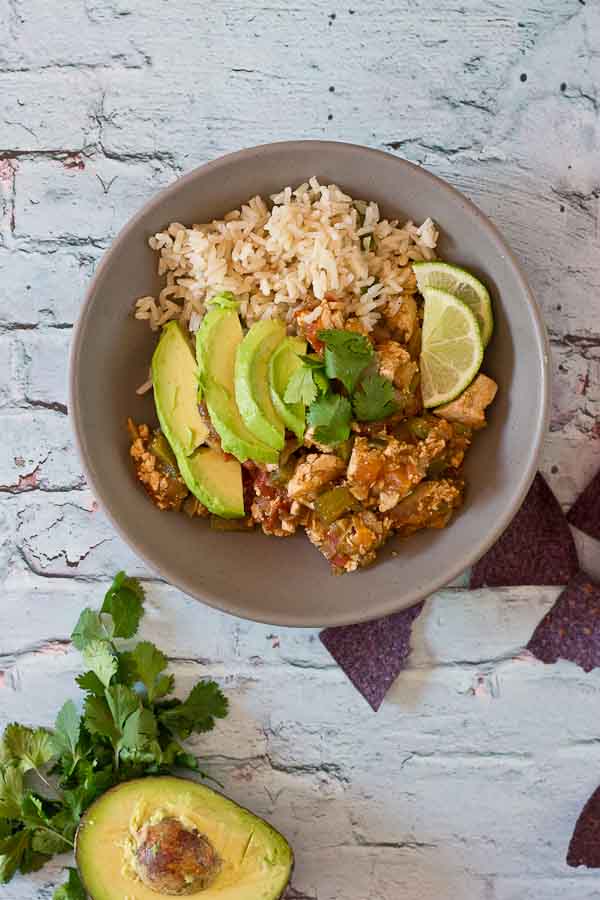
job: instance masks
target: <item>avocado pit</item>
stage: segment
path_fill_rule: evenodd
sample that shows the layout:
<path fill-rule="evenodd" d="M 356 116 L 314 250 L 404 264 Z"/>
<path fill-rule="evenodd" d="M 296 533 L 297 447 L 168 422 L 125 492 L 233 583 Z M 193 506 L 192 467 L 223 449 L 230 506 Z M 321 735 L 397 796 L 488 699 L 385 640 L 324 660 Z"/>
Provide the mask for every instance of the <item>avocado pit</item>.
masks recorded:
<path fill-rule="evenodd" d="M 148 824 L 140 831 L 134 855 L 134 866 L 139 877 L 146 886 L 157 893 L 171 895 L 183 895 L 195 893 L 208 887 L 219 871 L 219 860 L 215 850 L 208 838 L 193 827 L 187 827 L 176 817 L 166 817 L 154 824 Z"/>

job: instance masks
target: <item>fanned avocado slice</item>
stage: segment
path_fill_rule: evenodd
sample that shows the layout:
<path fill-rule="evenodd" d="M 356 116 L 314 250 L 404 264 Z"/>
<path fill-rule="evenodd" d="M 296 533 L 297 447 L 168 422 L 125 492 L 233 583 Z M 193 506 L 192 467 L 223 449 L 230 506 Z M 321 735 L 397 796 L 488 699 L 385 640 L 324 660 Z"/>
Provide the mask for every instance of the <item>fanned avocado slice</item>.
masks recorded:
<path fill-rule="evenodd" d="M 269 363 L 273 354 L 285 339 L 286 331 L 284 323 L 278 320 L 266 320 L 255 323 L 246 334 L 238 348 L 235 367 L 235 386 L 236 402 L 245 424 L 256 437 L 279 451 L 283 448 L 285 437 L 285 423 L 274 407 L 269 388 Z"/>
<path fill-rule="evenodd" d="M 152 370 L 155 406 L 162 431 L 175 455 L 178 468 L 189 490 L 214 514 L 226 518 L 244 517 L 243 485 L 239 461 L 227 459 L 220 451 L 203 446 L 208 430 L 199 413 L 197 403 L 198 373 L 196 360 L 190 342 L 178 322 L 171 322 L 164 327 L 152 360 Z"/>
<path fill-rule="evenodd" d="M 82 820 L 76 836 L 76 860 L 82 880 L 91 900 L 158 900 L 181 894 L 199 900 L 280 900 L 287 886 L 293 869 L 293 853 L 285 838 L 263 820 L 220 794 L 196 782 L 180 778 L 165 776 L 132 780 L 118 785 L 101 796 L 88 810 Z"/>
<path fill-rule="evenodd" d="M 300 356 L 306 353 L 307 345 L 304 339 L 297 337 L 287 337 L 278 347 L 269 360 L 269 385 L 273 405 L 288 429 L 296 434 L 299 440 L 303 440 L 306 422 L 306 409 L 303 403 L 299 402 L 291 404 L 285 403 L 284 398 L 286 389 L 292 375 L 302 364 Z"/>
<path fill-rule="evenodd" d="M 245 517 L 242 475 L 240 463 L 209 447 L 201 447 L 192 456 L 180 458 L 178 462 L 180 472 L 188 488 L 214 515 L 228 519 Z"/>
<path fill-rule="evenodd" d="M 194 450 L 205 442 L 208 430 L 199 413 L 196 396 L 197 386 L 197 366 L 192 347 L 179 322 L 173 321 L 164 326 L 152 359 L 152 375 L 155 404 L 162 430 L 176 455 L 181 454 L 190 455 Z"/>
<path fill-rule="evenodd" d="M 279 454 L 277 450 L 257 438 L 246 426 L 236 402 L 234 378 L 236 353 L 244 337 L 238 314 L 234 309 L 215 306 L 205 316 L 197 333 L 196 348 L 203 393 L 212 424 L 220 437 L 223 450 L 243 462 L 249 459 L 259 462 L 277 463 Z"/>

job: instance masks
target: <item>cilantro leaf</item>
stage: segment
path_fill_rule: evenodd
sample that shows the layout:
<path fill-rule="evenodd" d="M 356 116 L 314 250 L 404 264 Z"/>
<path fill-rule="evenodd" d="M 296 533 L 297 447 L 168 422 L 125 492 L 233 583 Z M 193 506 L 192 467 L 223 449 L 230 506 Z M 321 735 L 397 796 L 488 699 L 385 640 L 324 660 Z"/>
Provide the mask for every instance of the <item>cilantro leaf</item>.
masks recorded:
<path fill-rule="evenodd" d="M 71 640 L 76 649 L 82 651 L 89 642 L 96 640 L 111 640 L 113 635 L 112 628 L 112 623 L 103 620 L 100 614 L 86 607 L 82 612 L 71 635 Z"/>
<path fill-rule="evenodd" d="M 356 417 L 359 421 L 374 421 L 386 418 L 394 413 L 398 408 L 395 398 L 394 388 L 392 382 L 377 373 L 364 378 L 352 398 L 353 407 Z"/>
<path fill-rule="evenodd" d="M 313 380 L 317 389 L 319 395 L 328 393 L 329 389 L 329 382 L 324 370 L 325 369 L 313 369 Z"/>
<path fill-rule="evenodd" d="M 187 768 L 198 773 L 200 770 L 196 757 L 186 751 L 176 740 L 171 741 L 162 749 L 160 759 L 160 765 L 170 768 Z"/>
<path fill-rule="evenodd" d="M 42 827 L 43 828 L 49 825 L 49 818 L 44 810 L 41 799 L 30 792 L 26 792 L 21 805 L 21 812 L 20 817 L 23 823 L 33 829 Z"/>
<path fill-rule="evenodd" d="M 52 900 L 86 900 L 87 895 L 80 879 L 77 869 L 70 867 L 68 870 L 69 874 L 66 882 L 55 890 L 53 896 Z"/>
<path fill-rule="evenodd" d="M 112 766 L 102 769 L 95 768 L 95 764 L 87 761 L 78 767 L 79 782 L 76 788 L 66 788 L 63 793 L 64 801 L 64 808 L 52 818 L 57 828 L 59 820 L 62 824 L 61 833 L 72 836 L 75 831 L 82 813 L 98 796 L 114 784 L 115 778 Z"/>
<path fill-rule="evenodd" d="M 354 389 L 362 373 L 373 357 L 374 353 L 373 347 L 366 337 L 355 332 L 333 329 L 318 331 L 318 337 L 325 345 L 325 370 L 328 377 L 339 379 L 350 394 Z"/>
<path fill-rule="evenodd" d="M 121 744 L 125 748 L 136 751 L 149 749 L 157 737 L 158 729 L 156 718 L 153 712 L 147 708 L 139 707 L 126 719 L 123 728 L 123 732 Z"/>
<path fill-rule="evenodd" d="M 295 370 L 290 379 L 287 385 L 283 399 L 286 404 L 290 404 L 301 403 L 305 405 L 311 404 L 317 398 L 317 388 L 314 381 L 312 368 L 308 366 L 302 365 Z"/>
<path fill-rule="evenodd" d="M 114 637 L 131 638 L 136 634 L 143 612 L 144 591 L 138 579 L 128 577 L 122 570 L 115 577 L 111 586 L 105 596 L 101 612 L 112 616 L 114 624 Z"/>
<path fill-rule="evenodd" d="M 65 852 L 68 848 L 61 834 L 56 833 L 49 831 L 37 830 L 32 833 L 31 847 L 34 852 L 51 856 Z"/>
<path fill-rule="evenodd" d="M 5 751 L 9 754 L 12 763 L 24 773 L 32 769 L 37 770 L 51 759 L 54 753 L 51 734 L 43 729 L 33 729 L 13 723 L 6 727 L 3 738 L 3 744 Z"/>
<path fill-rule="evenodd" d="M 150 642 L 145 641 L 137 644 L 132 654 L 137 674 L 138 680 L 142 682 L 146 690 L 150 703 L 172 691 L 174 683 L 173 675 L 161 675 L 168 665 L 168 658 Z"/>
<path fill-rule="evenodd" d="M 309 425 L 314 428 L 314 439 L 319 443 L 330 445 L 341 443 L 349 437 L 350 433 L 351 411 L 351 405 L 348 399 L 339 394 L 329 393 L 318 398 L 309 408 L 307 417 Z"/>
<path fill-rule="evenodd" d="M 27 830 L 20 830 L 11 836 L 0 840 L 0 882 L 4 883 L 9 882 L 20 866 L 24 855 L 30 844 L 30 835 Z"/>
<path fill-rule="evenodd" d="M 73 848 L 73 842 L 54 827 L 52 819 L 44 807 L 44 803 L 41 798 L 28 791 L 24 796 L 21 806 L 20 820 L 31 832 L 37 846 L 32 845 L 32 850 L 42 853 L 53 854 L 57 852 L 63 852 L 69 847 Z M 48 840 L 43 841 L 43 835 L 49 835 Z M 40 848 L 43 842 L 46 847 L 45 851 Z M 51 845 L 59 848 L 51 850 Z M 28 865 L 33 861 L 29 860 Z"/>
<path fill-rule="evenodd" d="M 122 685 L 116 685 L 109 688 L 105 691 L 106 700 L 115 725 L 121 737 L 126 720 L 139 706 L 139 700 L 136 694 L 130 687 Z"/>
<path fill-rule="evenodd" d="M 185 701 L 159 713 L 159 721 L 172 733 L 181 738 L 186 738 L 193 732 L 199 733 L 211 730 L 214 726 L 214 719 L 226 717 L 228 710 L 228 700 L 214 681 L 203 681 L 194 686 Z"/>
<path fill-rule="evenodd" d="M 125 651 L 118 654 L 118 667 L 116 679 L 119 683 L 131 686 L 137 681 L 139 681 L 139 677 L 135 658 L 133 652 L 129 651 Z"/>
<path fill-rule="evenodd" d="M 48 854 L 36 852 L 33 848 L 33 840 L 36 834 L 32 832 L 26 832 L 30 838 L 27 846 L 26 846 L 20 862 L 19 870 L 22 874 L 37 871 L 45 865 L 49 858 Z M 67 849 L 63 844 L 63 852 Z"/>
<path fill-rule="evenodd" d="M 88 695 L 85 700 L 84 707 L 84 723 L 87 730 L 92 735 L 108 738 L 112 744 L 116 744 L 120 736 L 115 724 L 111 711 L 105 698 L 94 695 Z"/>
<path fill-rule="evenodd" d="M 83 651 L 83 659 L 90 669 L 97 677 L 104 687 L 108 687 L 112 677 L 116 674 L 118 665 L 117 660 L 108 642 L 104 641 L 93 640 L 88 643 Z"/>
<path fill-rule="evenodd" d="M 16 819 L 20 818 L 24 793 L 23 776 L 21 771 L 17 768 L 10 766 L 0 770 L 0 818 Z"/>
<path fill-rule="evenodd" d="M 67 700 L 57 715 L 52 741 L 54 750 L 57 755 L 66 757 L 69 762 L 69 767 L 71 771 L 77 763 L 80 757 L 78 746 L 81 732 L 81 719 L 73 701 Z"/>
<path fill-rule="evenodd" d="M 104 696 L 104 686 L 102 682 L 98 677 L 95 672 L 89 671 L 75 677 L 76 682 L 83 691 L 100 696 Z"/>
<path fill-rule="evenodd" d="M 117 753 L 123 745 L 124 732 L 127 721 L 140 707 L 139 699 L 135 692 L 128 686 L 117 684 L 106 688 L 104 698 L 89 694 L 85 701 L 85 712 L 84 721 L 86 729 L 93 735 L 97 735 L 108 739 Z M 127 736 L 130 743 L 135 730 L 132 725 Z"/>

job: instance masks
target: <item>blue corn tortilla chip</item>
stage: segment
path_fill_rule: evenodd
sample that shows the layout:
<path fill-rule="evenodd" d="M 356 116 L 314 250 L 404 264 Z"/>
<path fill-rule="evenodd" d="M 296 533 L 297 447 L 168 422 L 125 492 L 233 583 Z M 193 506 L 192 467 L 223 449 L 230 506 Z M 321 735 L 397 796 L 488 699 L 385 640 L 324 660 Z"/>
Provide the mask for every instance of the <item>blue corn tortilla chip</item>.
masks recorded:
<path fill-rule="evenodd" d="M 589 868 L 600 868 L 600 786 L 592 795 L 584 807 L 577 821 L 569 846 L 567 856 L 567 864 L 572 867 L 585 866 Z"/>
<path fill-rule="evenodd" d="M 537 473 L 523 505 L 501 537 L 473 567 L 470 579 L 470 588 L 513 586 L 518 585 L 564 585 L 578 572 L 579 568 L 575 544 L 565 516 L 558 502 L 542 475 Z"/>
<path fill-rule="evenodd" d="M 600 470 L 576 501 L 567 514 L 567 520 L 572 526 L 600 541 Z"/>
<path fill-rule="evenodd" d="M 373 710 L 378 710 L 389 688 L 403 667 L 409 654 L 412 624 L 423 608 L 424 601 L 414 606 L 385 618 L 361 624 L 324 629 L 320 635 L 320 640 Z"/>
<path fill-rule="evenodd" d="M 567 586 L 559 596 L 554 606 L 540 622 L 526 648 L 544 663 L 555 663 L 559 658 L 574 662 L 587 672 L 600 665 L 600 585 L 596 584 L 585 573 L 580 572 Z"/>

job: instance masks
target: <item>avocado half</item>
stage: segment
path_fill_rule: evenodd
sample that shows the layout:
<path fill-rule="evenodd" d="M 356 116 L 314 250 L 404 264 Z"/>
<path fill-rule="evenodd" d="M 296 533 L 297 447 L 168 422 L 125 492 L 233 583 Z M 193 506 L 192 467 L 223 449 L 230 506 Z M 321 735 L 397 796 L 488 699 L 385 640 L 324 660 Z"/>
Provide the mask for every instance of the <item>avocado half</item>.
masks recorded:
<path fill-rule="evenodd" d="M 285 838 L 263 820 L 217 792 L 193 781 L 176 777 L 160 776 L 128 781 L 109 790 L 93 803 L 82 819 L 76 835 L 76 859 L 83 884 L 92 900 L 153 900 L 179 895 L 206 900 L 280 900 L 290 880 L 294 861 L 293 853 Z"/>

